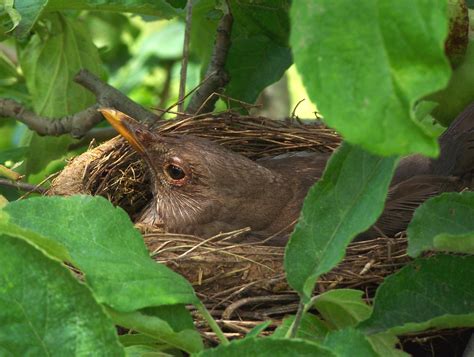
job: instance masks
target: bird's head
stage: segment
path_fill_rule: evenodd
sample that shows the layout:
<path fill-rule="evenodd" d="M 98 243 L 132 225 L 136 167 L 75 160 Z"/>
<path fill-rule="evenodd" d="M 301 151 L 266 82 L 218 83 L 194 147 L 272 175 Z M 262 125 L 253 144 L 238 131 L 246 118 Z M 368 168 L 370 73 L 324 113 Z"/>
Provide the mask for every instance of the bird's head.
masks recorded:
<path fill-rule="evenodd" d="M 142 157 L 146 162 L 151 174 L 154 203 L 143 219 L 145 223 L 164 226 L 169 232 L 196 233 L 191 227 L 198 225 L 205 228 L 208 223 L 219 221 L 219 217 L 229 211 L 229 215 L 235 214 L 243 200 L 251 201 L 258 198 L 263 186 L 259 185 L 259 177 L 271 179 L 271 172 L 258 164 L 219 145 L 208 140 L 188 135 L 164 135 L 150 129 L 146 126 L 123 113 L 114 109 L 106 108 L 99 110 L 109 122 L 130 144 Z M 223 219 L 222 227 L 218 226 L 217 232 L 234 228 Z"/>

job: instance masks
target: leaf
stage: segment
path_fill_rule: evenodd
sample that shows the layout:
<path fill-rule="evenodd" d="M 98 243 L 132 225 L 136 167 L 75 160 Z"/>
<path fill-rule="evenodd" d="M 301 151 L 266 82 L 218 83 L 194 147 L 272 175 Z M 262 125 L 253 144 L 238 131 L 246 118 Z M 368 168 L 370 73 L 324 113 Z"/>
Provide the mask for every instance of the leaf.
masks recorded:
<path fill-rule="evenodd" d="M 245 338 L 256 338 L 256 337 L 270 326 L 272 322 L 273 321 L 269 320 L 261 323 L 252 328 L 246 335 Z"/>
<path fill-rule="evenodd" d="M 225 94 L 233 98 L 253 104 L 264 88 L 280 79 L 288 67 L 292 64 L 291 51 L 288 43 L 289 33 L 289 13 L 290 1 L 286 0 L 260 0 L 258 2 L 230 0 L 230 6 L 234 19 L 231 36 L 232 44 L 229 51 L 225 67 L 231 79 L 226 89 Z M 218 9 L 214 0 L 200 0 L 193 7 L 193 23 L 191 37 L 191 48 L 202 61 L 204 74 L 211 56 L 216 36 L 216 30 L 220 17 L 224 14 Z"/>
<path fill-rule="evenodd" d="M 203 349 L 203 345 L 200 334 L 194 329 L 185 329 L 177 332 L 164 320 L 155 316 L 148 316 L 143 313 L 138 311 L 130 312 L 117 312 L 112 309 L 108 309 L 109 314 L 116 324 L 144 334 L 154 338 L 161 342 L 180 349 L 189 353 L 195 353 L 200 351 Z"/>
<path fill-rule="evenodd" d="M 377 290 L 372 315 L 358 326 L 363 332 L 371 334 L 384 331 L 388 331 L 394 334 L 400 334 L 425 330 L 429 328 L 439 328 L 470 327 L 474 326 L 474 286 L 472 282 L 472 274 L 474 270 L 474 256 L 461 256 L 439 255 L 425 259 L 418 259 L 403 268 L 398 272 L 386 278 Z"/>
<path fill-rule="evenodd" d="M 396 347 L 399 342 L 398 338 L 394 335 L 389 333 L 379 333 L 379 334 L 368 336 L 367 337 L 373 348 L 380 356 L 387 357 L 409 357 L 410 355 L 401 350 L 397 349 Z"/>
<path fill-rule="evenodd" d="M 18 148 L 13 148 L 5 150 L 1 150 L 0 153 L 0 164 L 4 164 L 7 161 L 17 162 L 22 160 L 28 151 L 27 147 L 16 147 Z"/>
<path fill-rule="evenodd" d="M 430 131 L 426 131 L 415 119 L 413 107 L 418 100 L 446 86 L 450 76 L 450 66 L 444 54 L 444 43 L 448 30 L 448 23 L 446 1 L 422 1 L 402 0 L 398 1 L 348 0 L 332 1 L 316 0 L 309 3 L 301 1 L 293 2 L 290 15 L 292 20 L 291 43 L 295 62 L 310 97 L 316 104 L 326 123 L 341 133 L 348 142 L 360 145 L 371 152 L 383 155 L 403 155 L 417 152 L 434 157 L 440 152 L 436 139 Z"/>
<path fill-rule="evenodd" d="M 48 5 L 48 11 L 79 10 L 126 12 L 143 15 L 149 15 L 158 17 L 162 19 L 168 19 L 183 14 L 183 10 L 174 7 L 165 0 L 132 0 L 134 1 L 124 0 L 107 1 L 99 0 L 70 0 L 66 1 L 60 0 L 49 0 Z"/>
<path fill-rule="evenodd" d="M 345 249 L 352 239 L 358 234 L 367 230 L 382 212 L 389 184 L 397 161 L 396 158 L 384 158 L 370 154 L 359 148 L 344 143 L 330 159 L 323 176 L 310 190 L 304 202 L 300 217 L 286 249 L 284 266 L 289 284 L 307 301 L 310 297 L 318 276 L 331 270 L 344 257 Z"/>
<path fill-rule="evenodd" d="M 157 263 L 150 258 L 141 236 L 134 227 L 128 216 L 121 208 L 117 208 L 104 198 L 85 196 L 53 197 L 39 197 L 10 203 L 0 211 L 0 231 L 33 242 L 43 248 L 44 241 L 53 243 L 65 249 L 70 258 L 59 255 L 60 259 L 65 259 L 78 268 L 85 274 L 86 281 L 91 287 L 98 301 L 108 305 L 118 311 L 127 312 L 150 306 L 194 303 L 198 301 L 190 284 L 182 277 L 165 266 Z"/>
<path fill-rule="evenodd" d="M 95 103 L 95 97 L 89 92 L 74 82 L 73 78 L 81 68 L 85 68 L 100 76 L 103 72 L 97 49 L 92 42 L 91 37 L 84 26 L 78 20 L 70 19 L 59 14 L 50 16 L 52 31 L 44 38 L 35 33 L 20 54 L 20 63 L 25 76 L 28 90 L 31 95 L 33 108 L 36 113 L 53 119 L 78 112 Z M 50 161 L 63 155 L 73 140 L 67 134 L 57 138 L 51 137 L 41 137 L 34 133 L 30 143 L 30 150 L 26 169 L 28 174 L 38 172 Z"/>
<path fill-rule="evenodd" d="M 328 334 L 330 330 L 326 323 L 318 317 L 313 314 L 309 313 L 305 313 L 302 318 L 300 325 L 298 329 L 296 337 L 298 338 L 315 341 L 321 341 Z M 274 332 L 271 337 L 274 338 L 283 338 L 285 337 L 295 318 L 293 314 L 292 316 L 287 317 L 283 320 L 281 325 Z"/>
<path fill-rule="evenodd" d="M 26 37 L 33 27 L 45 8 L 49 0 L 23 0 L 21 1 L 15 1 L 14 7 L 20 16 L 20 20 L 14 31 L 15 37 L 20 39 Z"/>
<path fill-rule="evenodd" d="M 0 41 L 3 40 L 7 33 L 11 31 L 17 27 L 21 19 L 20 13 L 13 7 L 14 3 L 14 0 L 3 0 L 1 5 L 0 12 Z"/>
<path fill-rule="evenodd" d="M 363 293 L 362 291 L 347 289 L 338 289 L 336 290 L 330 290 L 318 296 L 315 300 L 314 306 L 319 312 L 325 320 L 337 329 L 341 329 L 354 326 L 358 323 L 368 318 L 371 313 L 371 307 L 366 304 L 362 298 Z"/>
<path fill-rule="evenodd" d="M 351 328 L 349 329 L 340 330 L 329 333 L 326 337 L 323 343 L 324 346 L 330 349 L 338 356 L 359 356 L 364 357 L 369 356 L 378 357 L 379 355 L 374 350 L 367 338 L 359 331 Z"/>
<path fill-rule="evenodd" d="M 302 340 L 292 339 L 279 339 L 269 338 L 267 339 L 246 339 L 233 341 L 228 345 L 221 345 L 213 349 L 208 349 L 200 352 L 197 356 L 203 356 L 207 357 L 211 356 L 222 357 L 243 357 L 241 356 L 277 357 L 298 356 L 303 355 L 319 357 L 320 356 L 337 356 L 333 353 L 330 350 L 315 343 Z"/>
<path fill-rule="evenodd" d="M 93 351 L 95 355 L 112 355 L 123 356 L 124 352 L 118 341 L 115 329 L 110 319 L 96 302 L 90 290 L 83 284 L 77 281 L 70 272 L 58 262 L 47 258 L 46 256 L 23 241 L 2 235 L 0 240 L 0 318 L 2 325 L 0 332 L 0 354 L 21 356 L 26 355 L 46 355 L 69 356 L 89 353 Z"/>
<path fill-rule="evenodd" d="M 407 229 L 408 241 L 408 254 L 413 257 L 419 256 L 423 251 L 430 250 L 445 250 L 466 253 L 474 253 L 474 221 L 472 218 L 474 215 L 474 192 L 464 192 L 462 193 L 446 193 L 428 200 L 416 210 L 413 218 Z"/>
<path fill-rule="evenodd" d="M 259 35 L 246 38 L 240 38 L 233 41 L 229 53 L 229 57 L 226 63 L 231 79 L 225 91 L 226 95 L 248 103 L 254 103 L 259 94 L 264 88 L 280 79 L 287 68 L 291 67 L 292 61 L 291 51 L 290 48 L 278 45 L 267 37 Z"/>

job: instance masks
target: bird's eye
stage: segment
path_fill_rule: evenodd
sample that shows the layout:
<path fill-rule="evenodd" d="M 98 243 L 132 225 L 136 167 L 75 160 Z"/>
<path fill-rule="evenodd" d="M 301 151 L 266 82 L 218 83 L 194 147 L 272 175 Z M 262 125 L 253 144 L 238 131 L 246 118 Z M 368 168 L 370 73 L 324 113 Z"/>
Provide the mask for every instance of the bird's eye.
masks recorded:
<path fill-rule="evenodd" d="M 183 169 L 177 165 L 169 164 L 166 166 L 166 171 L 170 178 L 174 180 L 181 180 L 185 177 L 185 173 Z"/>

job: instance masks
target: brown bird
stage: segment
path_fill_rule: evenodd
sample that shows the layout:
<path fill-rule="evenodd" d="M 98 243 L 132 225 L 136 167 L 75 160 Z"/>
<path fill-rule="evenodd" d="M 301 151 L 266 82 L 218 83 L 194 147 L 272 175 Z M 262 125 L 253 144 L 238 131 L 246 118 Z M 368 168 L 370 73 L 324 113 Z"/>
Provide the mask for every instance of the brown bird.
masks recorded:
<path fill-rule="evenodd" d="M 114 109 L 105 108 L 100 110 L 105 117 L 144 159 L 151 172 L 153 199 L 140 215 L 138 222 L 163 228 L 167 232 L 198 235 L 204 237 L 251 226 L 253 237 L 264 239 L 273 236 L 266 244 L 273 245 L 285 245 L 293 225 L 299 215 L 303 200 L 308 190 L 321 176 L 330 154 L 299 152 L 253 161 L 208 140 L 188 135 L 160 135 L 126 115 Z M 385 235 L 391 236 L 405 229 L 417 207 L 428 198 L 447 191 L 460 191 L 472 185 L 466 177 L 474 167 L 474 105 L 470 105 L 453 123 L 440 138 L 441 156 L 436 160 L 414 155 L 402 159 L 393 178 L 383 213 L 373 227 L 357 238 L 364 239 Z"/>

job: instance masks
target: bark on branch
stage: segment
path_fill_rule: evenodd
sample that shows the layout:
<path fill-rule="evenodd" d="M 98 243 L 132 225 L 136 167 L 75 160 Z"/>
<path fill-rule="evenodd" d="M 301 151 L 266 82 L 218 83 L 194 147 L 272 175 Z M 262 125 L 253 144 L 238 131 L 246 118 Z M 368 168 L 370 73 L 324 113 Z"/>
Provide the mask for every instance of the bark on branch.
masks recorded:
<path fill-rule="evenodd" d="M 102 120 L 102 115 L 96 110 L 101 107 L 113 107 L 141 121 L 150 123 L 156 120 L 157 116 L 144 108 L 113 87 L 104 82 L 87 70 L 83 69 L 75 76 L 75 81 L 93 93 L 96 97 L 97 103 L 84 110 L 74 114 L 55 119 L 45 117 L 38 115 L 24 107 L 23 105 L 11 99 L 0 99 L 0 117 L 11 117 L 25 124 L 32 130 L 41 135 L 57 136 L 69 133 L 75 138 L 81 138 L 92 128 Z"/>
<path fill-rule="evenodd" d="M 226 86 L 230 79 L 228 74 L 224 68 L 231 43 L 231 33 L 233 21 L 233 17 L 230 11 L 222 17 L 219 23 L 217 30 L 216 40 L 209 66 L 206 73 L 205 78 L 202 84 L 196 91 L 191 99 L 185 113 L 195 114 L 211 112 L 214 108 L 215 104 L 219 97 L 215 93 L 221 93 L 224 87 Z"/>

